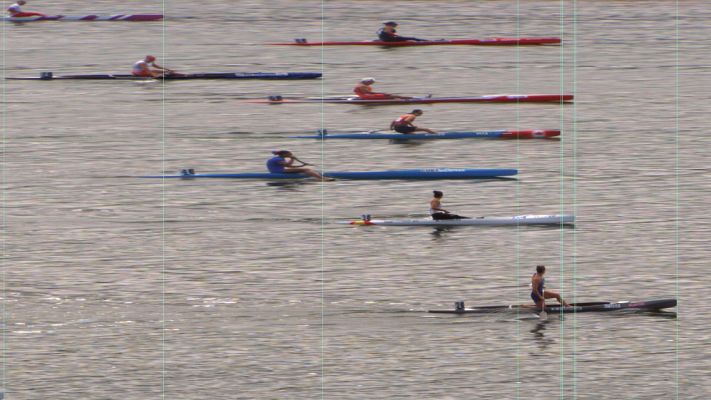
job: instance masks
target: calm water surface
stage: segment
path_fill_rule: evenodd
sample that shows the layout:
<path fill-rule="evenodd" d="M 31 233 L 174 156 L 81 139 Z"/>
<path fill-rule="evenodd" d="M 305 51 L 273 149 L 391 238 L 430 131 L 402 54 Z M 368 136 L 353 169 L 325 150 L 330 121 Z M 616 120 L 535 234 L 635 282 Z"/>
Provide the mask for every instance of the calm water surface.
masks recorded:
<path fill-rule="evenodd" d="M 709 137 L 707 133 L 710 76 L 708 6 L 704 1 L 680 1 L 678 26 L 674 1 L 598 2 L 540 1 L 347 1 L 238 1 L 226 2 L 165 2 L 166 22 L 153 23 L 55 23 L 2 25 L 4 75 L 123 73 L 148 52 L 181 71 L 323 71 L 325 78 L 317 81 L 55 82 L 3 81 L 3 287 L 2 386 L 8 399 L 519 399 L 711 399 L 709 314 L 708 249 Z M 575 105 L 427 105 L 418 123 L 439 130 L 562 129 L 561 140 L 507 141 L 466 140 L 416 144 L 358 141 L 315 142 L 287 137 L 324 128 L 332 130 L 382 129 L 412 106 L 371 108 L 340 105 L 259 105 L 240 101 L 276 94 L 288 96 L 344 95 L 364 75 L 378 78 L 377 89 L 404 94 L 458 96 L 503 93 L 575 93 Z M 258 181 L 161 181 L 136 178 L 189 167 L 201 172 L 261 171 L 274 148 L 286 148 L 328 170 L 369 170 L 430 167 L 520 168 L 518 179 L 506 181 L 346 182 L 276 185 Z M 425 310 L 450 307 L 455 299 L 483 305 L 528 302 L 529 278 L 536 263 L 549 266 L 547 286 L 576 301 L 679 298 L 676 314 L 568 315 L 542 321 L 530 315 L 432 316 Z M 575 213 L 576 229 L 534 228 L 352 228 L 333 223 L 365 214 L 390 218 L 424 216 L 432 189 L 445 191 L 445 206 L 468 216 Z M 561 36 L 563 45 L 542 47 L 314 48 L 267 47 L 261 44 L 304 37 L 312 41 L 372 39 L 381 19 L 398 20 L 403 34 L 432 38 L 479 38 L 497 36 Z M 56 0 L 30 8 L 67 15 L 162 12 L 162 2 L 95 1 L 90 4 Z"/>

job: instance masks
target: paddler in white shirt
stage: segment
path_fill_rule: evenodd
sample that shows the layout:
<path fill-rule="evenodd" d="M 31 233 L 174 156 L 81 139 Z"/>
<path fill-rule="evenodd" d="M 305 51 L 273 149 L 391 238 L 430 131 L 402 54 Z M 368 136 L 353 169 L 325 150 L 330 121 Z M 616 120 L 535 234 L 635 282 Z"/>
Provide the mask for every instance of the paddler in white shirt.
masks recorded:
<path fill-rule="evenodd" d="M 132 71 L 132 76 L 159 78 L 168 75 L 177 75 L 173 70 L 160 66 L 156 64 L 156 57 L 151 55 L 147 55 L 143 60 L 140 60 L 133 64 Z"/>
<path fill-rule="evenodd" d="M 463 219 L 469 219 L 469 217 L 460 216 L 452 213 L 442 207 L 441 200 L 443 197 L 443 192 L 435 190 L 433 192 L 433 197 L 430 202 L 430 214 L 433 220 L 440 220 Z"/>
<path fill-rule="evenodd" d="M 21 10 L 21 6 L 25 6 L 26 2 L 25 0 L 18 0 L 15 4 L 11 5 L 7 10 L 10 16 L 15 18 L 28 17 L 32 17 L 34 16 L 43 17 L 47 15 L 41 13 L 35 12 L 24 12 Z"/>

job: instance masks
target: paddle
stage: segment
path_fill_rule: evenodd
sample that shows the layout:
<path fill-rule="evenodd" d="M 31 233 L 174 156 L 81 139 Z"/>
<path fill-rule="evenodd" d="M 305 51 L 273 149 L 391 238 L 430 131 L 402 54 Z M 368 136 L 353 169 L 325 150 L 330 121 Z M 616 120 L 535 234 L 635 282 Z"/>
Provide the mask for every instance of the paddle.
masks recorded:
<path fill-rule="evenodd" d="M 547 313 L 545 310 L 545 298 L 543 298 L 541 304 L 541 311 L 539 315 L 539 318 L 542 319 L 547 319 Z"/>
<path fill-rule="evenodd" d="M 318 172 L 311 170 L 307 171 L 302 171 L 305 173 L 314 177 L 318 179 L 320 175 L 321 181 L 334 181 L 337 179 L 330 177 L 325 177 Z M 299 159 L 292 154 L 291 158 L 296 161 L 300 162 L 301 164 L 302 165 L 296 167 L 311 166 L 318 167 L 317 165 L 309 163 L 307 163 Z"/>
<path fill-rule="evenodd" d="M 316 165 L 309 163 L 307 163 L 303 161 L 292 155 L 292 158 L 297 161 L 301 163 L 300 167 L 301 166 L 316 166 Z"/>

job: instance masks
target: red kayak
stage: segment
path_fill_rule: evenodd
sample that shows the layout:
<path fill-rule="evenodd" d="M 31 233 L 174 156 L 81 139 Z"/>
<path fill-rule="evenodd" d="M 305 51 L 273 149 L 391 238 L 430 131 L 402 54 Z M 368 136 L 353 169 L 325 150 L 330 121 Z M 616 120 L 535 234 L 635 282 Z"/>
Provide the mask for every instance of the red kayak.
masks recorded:
<path fill-rule="evenodd" d="M 370 100 L 353 97 L 313 98 L 298 98 L 290 99 L 279 96 L 272 96 L 267 99 L 251 100 L 245 100 L 248 102 L 266 104 L 307 103 L 351 104 L 368 105 L 385 105 L 418 104 L 453 103 L 552 103 L 573 102 L 574 95 L 544 94 L 535 94 L 533 95 L 492 95 L 472 97 L 415 97 L 407 99 L 374 99 Z"/>
<path fill-rule="evenodd" d="M 500 38 L 478 39 L 465 39 L 445 40 L 423 41 L 386 42 L 377 40 L 371 41 L 320 42 L 308 42 L 304 39 L 298 39 L 294 42 L 280 43 L 269 43 L 269 45 L 298 46 L 327 46 L 350 45 L 366 45 L 392 47 L 415 46 L 448 45 L 472 45 L 489 46 L 496 45 L 503 46 L 557 44 L 561 43 L 561 39 L 553 37 L 542 37 L 538 38 L 533 37 L 529 38 Z"/>
<path fill-rule="evenodd" d="M 141 22 L 148 21 L 155 21 L 163 19 L 163 15 L 159 14 L 130 14 L 126 15 L 122 14 L 100 16 L 96 15 L 67 16 L 59 15 L 27 15 L 30 13 L 25 13 L 25 15 L 20 17 L 0 17 L 0 20 L 12 22 L 25 22 L 48 21 L 137 21 Z"/>

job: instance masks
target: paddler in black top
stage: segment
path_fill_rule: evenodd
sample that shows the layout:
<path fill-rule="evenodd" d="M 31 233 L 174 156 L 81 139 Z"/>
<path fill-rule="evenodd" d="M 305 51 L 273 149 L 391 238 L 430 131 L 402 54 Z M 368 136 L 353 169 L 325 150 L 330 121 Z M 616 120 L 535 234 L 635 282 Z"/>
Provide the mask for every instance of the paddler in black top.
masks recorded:
<path fill-rule="evenodd" d="M 433 198 L 430 202 L 430 213 L 433 220 L 440 220 L 463 219 L 468 219 L 468 217 L 465 217 L 450 213 L 450 212 L 442 208 L 441 201 L 443 196 L 443 192 L 435 190 L 433 193 Z"/>
<path fill-rule="evenodd" d="M 384 26 L 377 32 L 380 40 L 386 42 L 392 42 L 415 41 L 427 41 L 429 40 L 410 37 L 406 37 L 398 35 L 395 28 L 399 25 L 393 21 L 387 21 L 383 23 Z"/>

